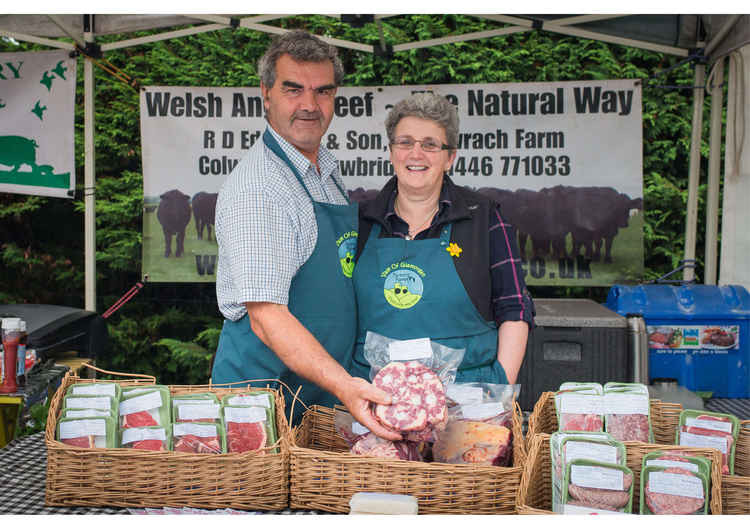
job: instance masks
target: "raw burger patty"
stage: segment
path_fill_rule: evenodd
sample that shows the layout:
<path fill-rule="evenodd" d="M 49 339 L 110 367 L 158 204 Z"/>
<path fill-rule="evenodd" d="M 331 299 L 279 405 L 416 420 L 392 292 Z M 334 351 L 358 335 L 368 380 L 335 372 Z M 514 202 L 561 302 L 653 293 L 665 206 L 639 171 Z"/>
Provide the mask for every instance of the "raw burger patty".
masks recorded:
<path fill-rule="evenodd" d="M 704 499 L 660 493 L 655 493 L 650 491 L 649 484 L 646 484 L 645 491 L 645 497 L 646 503 L 651 512 L 658 515 L 684 515 L 691 514 L 702 508 L 704 504 Z M 688 470 L 680 468 L 666 468 L 662 472 L 690 475 L 695 475 Z"/>

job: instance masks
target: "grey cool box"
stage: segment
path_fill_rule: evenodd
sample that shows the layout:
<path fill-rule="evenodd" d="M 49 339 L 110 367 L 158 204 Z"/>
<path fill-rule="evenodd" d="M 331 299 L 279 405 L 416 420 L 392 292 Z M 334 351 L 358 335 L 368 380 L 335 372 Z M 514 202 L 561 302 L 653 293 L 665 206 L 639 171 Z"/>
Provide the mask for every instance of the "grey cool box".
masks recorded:
<path fill-rule="evenodd" d="M 517 382 L 521 385 L 519 403 L 523 411 L 531 411 L 541 394 L 546 391 L 556 391 L 563 382 L 569 381 L 606 383 L 611 381 L 632 382 L 633 369 L 628 348 L 628 327 L 626 318 L 591 300 L 585 299 L 534 299 L 536 311 L 536 327 L 530 334 L 524 359 Z"/>

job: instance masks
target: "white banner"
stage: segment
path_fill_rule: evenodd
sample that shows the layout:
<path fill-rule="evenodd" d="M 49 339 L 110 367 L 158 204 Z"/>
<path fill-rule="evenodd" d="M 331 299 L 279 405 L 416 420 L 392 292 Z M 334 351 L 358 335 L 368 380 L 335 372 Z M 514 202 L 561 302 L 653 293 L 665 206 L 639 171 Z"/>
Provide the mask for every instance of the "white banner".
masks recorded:
<path fill-rule="evenodd" d="M 460 120 L 459 152 L 451 174 L 456 183 L 472 187 L 500 202 L 504 216 L 518 228 L 525 277 L 528 284 L 567 285 L 605 285 L 641 277 L 643 270 L 642 106 L 640 82 L 635 80 L 540 83 L 370 87 L 341 87 L 336 96 L 334 119 L 322 142 L 340 159 L 342 175 L 353 201 L 373 196 L 393 174 L 384 123 L 388 110 L 397 102 L 415 92 L 431 90 L 442 94 L 457 106 Z M 149 87 L 141 93 L 141 125 L 144 184 L 144 220 L 143 273 L 152 281 L 215 281 L 216 245 L 212 230 L 216 191 L 244 154 L 260 137 L 266 126 L 260 88 L 187 87 Z M 164 231 L 157 214 L 161 203 L 171 214 L 168 229 Z M 166 232 L 179 234 L 167 241 Z M 184 233 L 181 246 L 176 240 Z"/>
<path fill-rule="evenodd" d="M 0 192 L 72 198 L 75 188 L 74 134 L 76 74 L 76 61 L 66 50 L 37 52 L 0 53 Z"/>

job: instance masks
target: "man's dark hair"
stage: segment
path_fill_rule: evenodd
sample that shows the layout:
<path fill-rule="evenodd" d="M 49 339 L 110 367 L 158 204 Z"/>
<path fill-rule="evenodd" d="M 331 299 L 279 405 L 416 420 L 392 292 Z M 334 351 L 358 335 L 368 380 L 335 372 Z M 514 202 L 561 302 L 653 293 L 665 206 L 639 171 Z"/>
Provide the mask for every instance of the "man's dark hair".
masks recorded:
<path fill-rule="evenodd" d="M 333 46 L 326 43 L 319 38 L 303 30 L 294 30 L 275 37 L 271 44 L 262 57 L 258 60 L 258 70 L 261 82 L 268 88 L 273 87 L 276 79 L 276 63 L 282 55 L 289 54 L 294 61 L 301 62 L 310 62 L 319 63 L 330 61 L 334 68 L 334 81 L 337 87 L 342 83 L 344 74 L 343 66 L 338 56 L 337 49 Z"/>

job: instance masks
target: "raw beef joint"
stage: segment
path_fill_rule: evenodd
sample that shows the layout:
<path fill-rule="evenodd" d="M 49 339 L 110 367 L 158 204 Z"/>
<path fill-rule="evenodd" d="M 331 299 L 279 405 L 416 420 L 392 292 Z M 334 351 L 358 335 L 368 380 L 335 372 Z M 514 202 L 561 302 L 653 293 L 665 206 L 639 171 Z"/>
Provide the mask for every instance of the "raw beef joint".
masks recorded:
<path fill-rule="evenodd" d="M 685 515 L 694 513 L 703 507 L 705 500 L 702 498 L 697 498 L 661 493 L 650 492 L 649 482 L 645 487 L 645 500 L 648 507 L 652 513 L 659 515 Z M 662 472 L 689 475 L 695 475 L 688 470 L 680 468 L 666 468 Z"/>
<path fill-rule="evenodd" d="M 247 423 L 227 422 L 227 438 L 228 452 L 236 453 L 257 450 L 266 445 L 267 436 L 264 424 L 259 422 Z"/>
<path fill-rule="evenodd" d="M 433 454 L 435 461 L 444 463 L 463 464 L 471 463 L 483 466 L 510 466 L 512 451 L 512 433 L 508 428 L 477 421 L 458 420 L 450 422 L 445 431 L 440 434 L 433 447 Z"/>
<path fill-rule="evenodd" d="M 443 385 L 438 376 L 431 370 L 419 362 L 415 361 L 403 362 L 391 362 L 380 370 L 373 380 L 374 385 L 390 394 L 392 399 L 391 405 L 376 405 L 375 413 L 380 422 L 386 426 L 398 431 L 406 432 L 423 430 L 433 425 L 439 425 L 446 420 L 447 412 L 445 392 Z"/>

